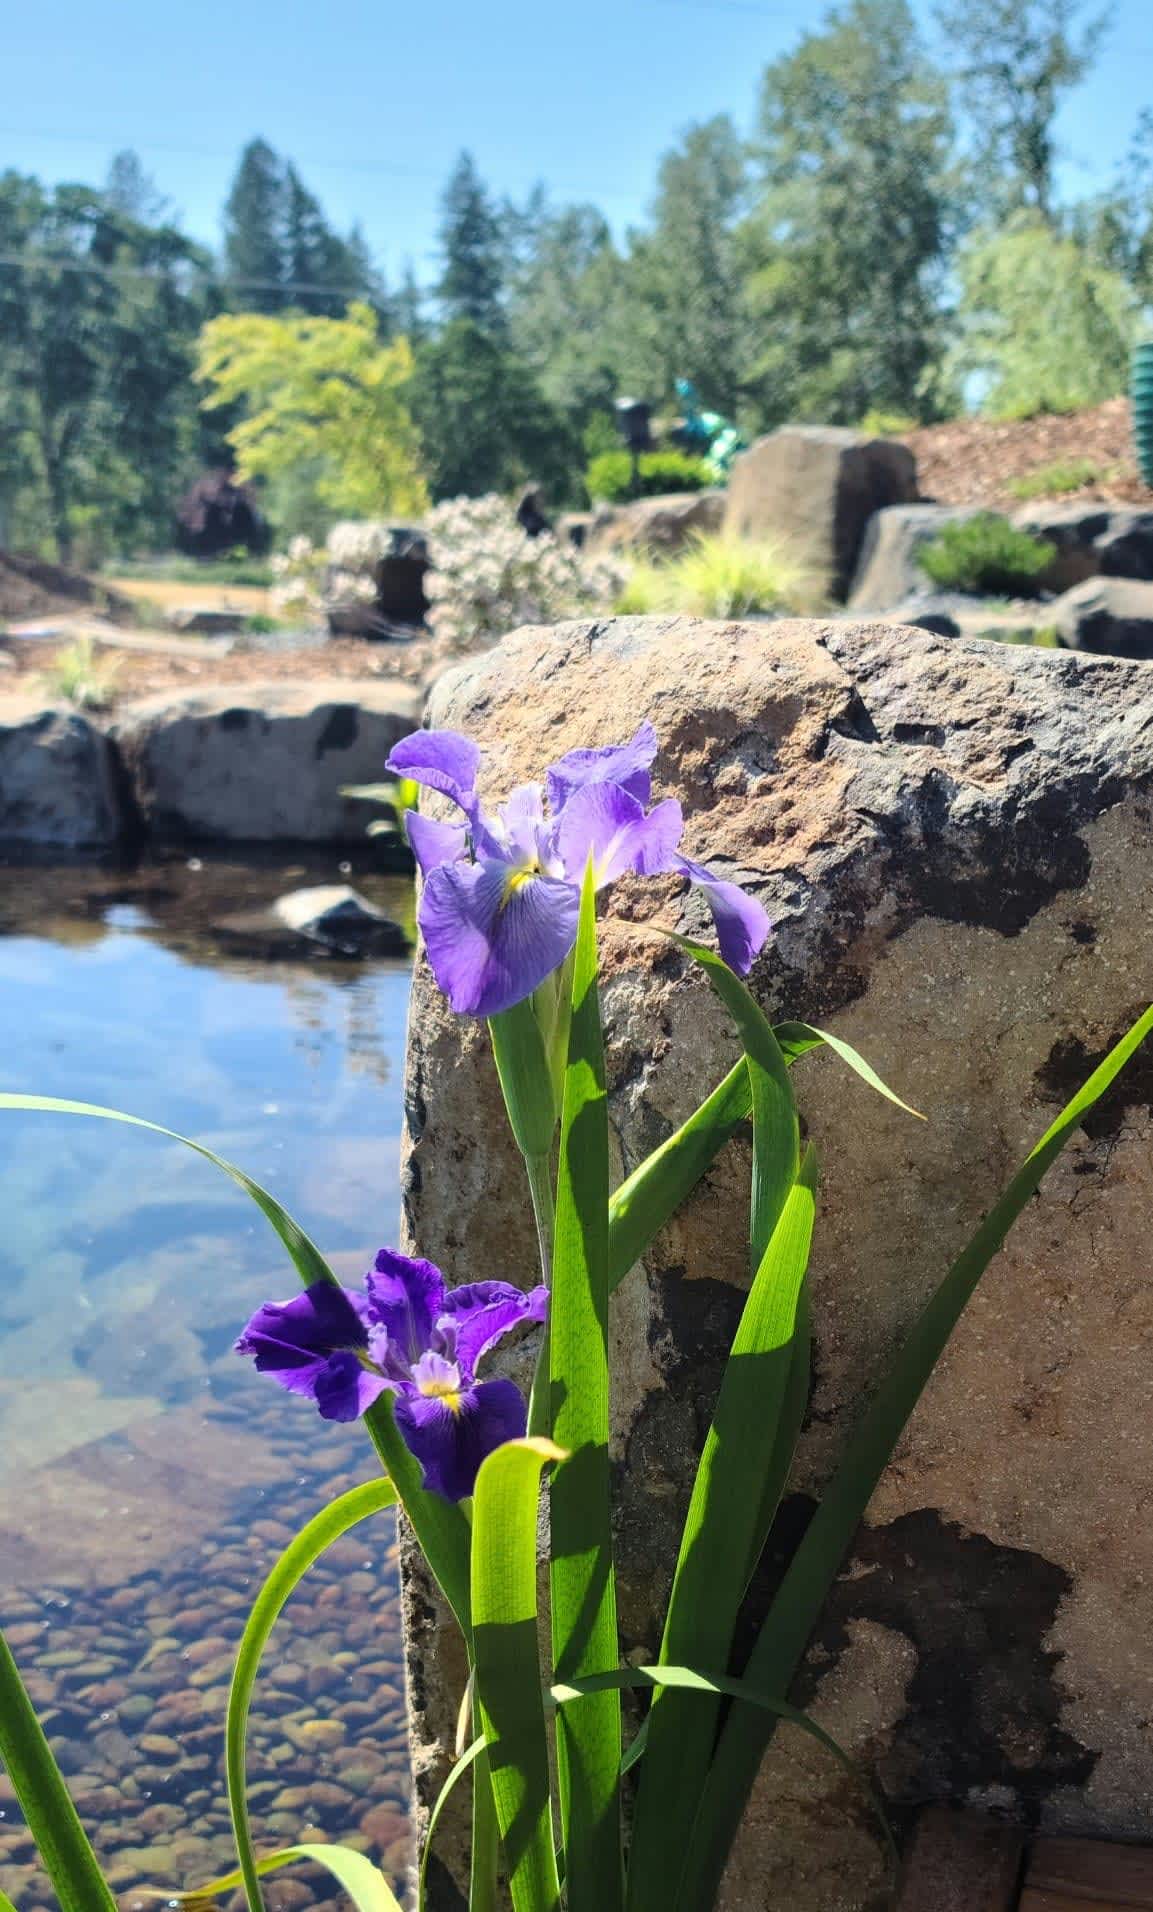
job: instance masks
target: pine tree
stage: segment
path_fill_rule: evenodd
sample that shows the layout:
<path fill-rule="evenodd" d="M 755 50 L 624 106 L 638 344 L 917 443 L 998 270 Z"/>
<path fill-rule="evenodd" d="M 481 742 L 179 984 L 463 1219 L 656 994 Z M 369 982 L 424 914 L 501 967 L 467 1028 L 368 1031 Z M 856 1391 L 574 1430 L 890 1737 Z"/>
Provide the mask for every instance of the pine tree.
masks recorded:
<path fill-rule="evenodd" d="M 493 336 L 504 328 L 505 241 L 501 222 L 469 153 L 462 153 L 443 197 L 440 242 L 445 263 L 438 290 L 447 320 L 465 319 Z"/>
<path fill-rule="evenodd" d="M 286 270 L 284 217 L 285 201 L 283 168 L 276 152 L 259 137 L 245 147 L 224 209 L 224 265 L 231 301 L 238 309 L 271 313 L 281 310 L 289 301 L 284 289 Z"/>

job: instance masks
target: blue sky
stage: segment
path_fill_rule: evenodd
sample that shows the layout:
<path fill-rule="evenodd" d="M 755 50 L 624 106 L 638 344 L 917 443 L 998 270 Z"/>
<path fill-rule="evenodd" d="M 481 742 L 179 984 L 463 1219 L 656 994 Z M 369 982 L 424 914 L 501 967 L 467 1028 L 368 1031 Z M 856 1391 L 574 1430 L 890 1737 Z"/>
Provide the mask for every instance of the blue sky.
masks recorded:
<path fill-rule="evenodd" d="M 292 159 L 342 229 L 357 219 L 392 277 L 410 258 L 422 280 L 434 276 L 437 197 L 456 154 L 467 145 L 495 190 L 520 197 L 541 177 L 557 199 L 594 199 L 619 231 L 642 218 L 652 191 L 657 157 L 688 123 L 726 109 L 747 128 L 762 67 L 820 18 L 821 9 L 789 0 L 584 0 L 566 7 L 533 0 L 340 0 L 329 8 L 263 0 L 198 0 L 196 7 L 164 5 L 163 0 L 48 0 L 13 10 L 5 29 L 0 100 L 0 167 L 13 166 L 52 179 L 100 180 L 117 148 L 134 147 L 195 236 L 215 242 L 223 198 L 241 145 L 257 132 Z M 1142 0 L 1120 0 L 1099 69 L 1063 115 L 1066 190 L 1084 191 L 1107 180 L 1143 105 L 1153 99 L 1153 22 L 1142 22 Z"/>

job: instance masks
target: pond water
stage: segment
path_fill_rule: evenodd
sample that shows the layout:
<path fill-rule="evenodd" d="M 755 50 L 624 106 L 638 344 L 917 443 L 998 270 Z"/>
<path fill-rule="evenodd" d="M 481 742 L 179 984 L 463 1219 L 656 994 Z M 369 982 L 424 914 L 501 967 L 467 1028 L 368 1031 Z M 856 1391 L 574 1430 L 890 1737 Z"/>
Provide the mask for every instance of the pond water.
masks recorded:
<path fill-rule="evenodd" d="M 327 1424 L 230 1352 L 238 1329 L 260 1300 L 292 1294 L 297 1277 L 265 1219 L 231 1181 L 179 1144 L 119 1125 L 46 1114 L 1 1112 L 0 1136 L 0 1617 L 124 1908 L 144 1904 L 134 1886 L 192 1887 L 233 1863 L 222 1775 L 222 1715 L 234 1646 L 252 1593 L 290 1535 L 334 1493 L 375 1471 L 361 1432 Z M 407 963 L 267 959 L 218 927 L 303 883 L 348 879 L 400 921 L 411 911 L 408 881 L 326 863 L 250 866 L 184 858 L 131 870 L 0 868 L 0 1087 L 113 1105 L 199 1138 L 268 1185 L 353 1283 L 378 1245 L 395 1240 Z M 407 1858 L 407 1777 L 393 1531 L 379 1516 L 315 1567 L 283 1615 L 254 1709 L 250 1780 L 259 1845 L 338 1839 L 360 1846 L 398 1876 Z M 24 1912 L 56 1906 L 0 1773 L 0 1883 Z M 312 1868 L 268 1884 L 268 1906 L 288 1909 L 340 1900 Z"/>

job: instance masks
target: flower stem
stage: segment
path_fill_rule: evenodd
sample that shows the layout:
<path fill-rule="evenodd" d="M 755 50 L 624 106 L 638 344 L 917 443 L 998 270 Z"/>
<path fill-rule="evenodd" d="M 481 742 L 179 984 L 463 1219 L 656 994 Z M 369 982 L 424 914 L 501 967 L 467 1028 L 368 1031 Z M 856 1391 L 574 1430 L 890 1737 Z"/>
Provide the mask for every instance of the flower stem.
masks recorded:
<path fill-rule="evenodd" d="M 546 1287 L 551 1287 L 552 1254 L 555 1214 L 551 1160 L 549 1155 L 526 1155 L 524 1159 L 536 1227 L 542 1280 Z M 546 1319 L 529 1404 L 528 1431 L 531 1436 L 549 1435 L 551 1424 L 549 1393 L 550 1351 L 550 1329 Z"/>

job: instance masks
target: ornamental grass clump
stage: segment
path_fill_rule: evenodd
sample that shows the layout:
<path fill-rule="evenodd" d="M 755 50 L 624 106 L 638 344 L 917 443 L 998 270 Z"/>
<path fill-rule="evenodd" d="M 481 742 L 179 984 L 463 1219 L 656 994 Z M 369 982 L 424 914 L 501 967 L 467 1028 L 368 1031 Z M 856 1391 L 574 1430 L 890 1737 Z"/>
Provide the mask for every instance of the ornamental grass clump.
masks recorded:
<path fill-rule="evenodd" d="M 849 1775 L 853 1811 L 864 1805 L 891 1846 L 883 1802 L 829 1734 L 787 1699 L 791 1684 L 862 1516 L 971 1294 L 1055 1158 L 1153 1028 L 1153 1008 L 1140 1017 L 1051 1124 L 925 1302 L 875 1383 L 807 1526 L 759 1612 L 741 1612 L 788 1483 L 810 1389 L 809 1266 L 820 1180 L 815 1141 L 803 1141 L 793 1082 L 798 1065 L 819 1052 L 913 1115 L 844 1039 L 801 1021 L 769 1022 L 746 981 L 773 932 L 762 901 L 681 847 L 686 828 L 677 796 L 654 789 L 658 734 L 646 721 L 622 744 L 571 749 L 495 806 L 481 800 L 479 747 L 454 731 L 415 732 L 388 759 L 397 792 L 419 785 L 435 807 L 408 813 L 408 831 L 423 883 L 418 915 L 433 976 L 462 1019 L 484 1018 L 538 1239 L 539 1266 L 478 1267 L 466 1243 L 451 1273 L 392 1249 L 380 1250 L 359 1288 L 342 1288 L 323 1255 L 269 1192 L 199 1142 L 188 1144 L 245 1189 L 279 1237 L 301 1292 L 264 1304 L 240 1331 L 237 1353 L 326 1420 L 361 1421 L 385 1475 L 331 1501 L 292 1540 L 255 1596 L 237 1650 L 223 1737 L 238 1870 L 164 1899 L 198 1909 L 241 1885 L 250 1912 L 262 1912 L 262 1876 L 302 1859 L 328 1868 L 359 1912 L 400 1912 L 385 1875 L 352 1843 L 295 1844 L 258 1854 L 249 1820 L 246 1728 L 250 1698 L 282 1606 L 323 1550 L 379 1511 L 399 1505 L 460 1630 L 469 1676 L 445 1697 L 459 1718 L 459 1743 L 426 1827 L 415 1902 L 421 1912 L 444 1805 L 462 1785 L 472 1792 L 471 1912 L 710 1912 L 767 1743 L 782 1724 L 806 1734 Z M 682 1455 L 692 1487 L 655 1663 L 624 1662 L 617 1627 L 609 1304 L 657 1235 L 738 1131 L 751 1137 L 748 1290 L 700 1452 Z M 674 954 L 703 979 L 731 1023 L 741 1057 L 690 1117 L 614 1188 L 598 977 L 597 903 L 622 878 L 695 884 L 711 910 L 716 948 L 666 932 Z M 0 1635 L 0 1753 L 64 1912 L 115 1912 L 115 1903 L 11 1655 Z M 512 1334 L 536 1337 L 532 1390 L 481 1370 L 494 1347 Z M 86 1104 L 5 1093 L 0 1106 L 155 1125 Z M 538 1571 L 539 1503 L 547 1476 L 547 1575 Z M 648 1702 L 635 1733 L 621 1703 L 626 1689 Z"/>
<path fill-rule="evenodd" d="M 820 594 L 812 572 L 783 542 L 703 535 L 692 539 L 680 554 L 665 564 L 642 562 L 635 566 L 615 604 L 620 614 L 678 613 L 713 618 L 734 618 L 818 609 Z"/>

